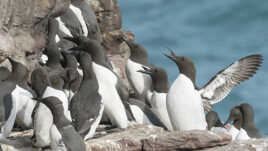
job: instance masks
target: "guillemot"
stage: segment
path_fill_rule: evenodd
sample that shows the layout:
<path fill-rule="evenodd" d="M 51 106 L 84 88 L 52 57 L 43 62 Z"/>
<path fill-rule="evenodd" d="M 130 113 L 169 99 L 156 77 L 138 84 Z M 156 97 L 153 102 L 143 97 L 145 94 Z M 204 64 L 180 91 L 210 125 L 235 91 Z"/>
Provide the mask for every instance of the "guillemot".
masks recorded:
<path fill-rule="evenodd" d="M 165 55 L 176 63 L 180 71 L 180 75 L 178 77 L 171 86 L 167 95 L 167 107 L 168 111 L 174 130 L 179 130 L 206 129 L 207 125 L 205 119 L 204 108 L 208 111 L 212 109 L 211 105 L 216 103 L 222 100 L 226 96 L 228 95 L 232 88 L 254 75 L 262 62 L 262 56 L 257 54 L 245 57 L 235 62 L 226 68 L 219 72 L 202 88 L 198 89 L 195 83 L 196 74 L 196 70 L 193 61 L 188 58 L 184 56 L 176 56 L 174 52 L 171 51 L 171 55 L 165 54 Z"/>
<path fill-rule="evenodd" d="M 152 80 L 150 76 L 146 74 L 142 74 L 136 72 L 139 70 L 143 70 L 143 66 L 149 67 L 153 67 L 153 66 L 149 60 L 148 57 L 148 55 L 144 47 L 143 47 L 139 44 L 129 40 L 127 38 L 123 37 L 122 36 L 122 40 L 126 42 L 130 49 L 130 56 L 127 61 L 126 66 L 126 73 L 127 77 L 135 92 L 136 97 L 145 101 L 151 100 L 152 90 Z"/>
<path fill-rule="evenodd" d="M 114 73 L 105 53 L 106 53 L 104 49 L 98 41 L 86 38 L 86 37 L 81 36 L 79 37 L 75 37 L 73 38 L 69 37 L 65 37 L 65 39 L 72 41 L 78 45 L 78 46 L 70 50 L 79 50 L 84 51 L 90 54 L 92 58 L 93 62 L 92 66 L 97 78 L 99 86 L 99 92 L 102 96 L 105 108 L 104 109 L 104 115 L 108 116 L 112 123 L 120 128 L 125 128 L 128 126 L 129 122 L 126 112 L 125 106 L 124 106 L 122 101 L 127 101 L 128 99 L 128 91 L 126 87 L 123 83 L 121 79 Z"/>
<path fill-rule="evenodd" d="M 67 96 L 69 101 L 71 101 L 71 100 L 74 95 L 78 90 L 80 86 L 82 80 L 82 76 L 79 74 L 78 69 L 78 63 L 74 55 L 71 54 L 63 51 L 62 52 L 64 59 L 64 64 L 63 62 L 64 69 L 65 71 L 60 75 L 63 77 L 64 81 L 64 88 L 63 86 L 64 91 Z"/>
<path fill-rule="evenodd" d="M 237 129 L 241 129 L 240 128 L 246 131 L 247 135 L 251 138 L 260 138 L 262 137 L 259 131 L 256 127 L 254 123 L 254 113 L 253 109 L 250 104 L 244 103 L 242 104 L 241 104 L 232 108 L 230 112 L 230 114 L 225 124 L 232 122 L 230 121 L 235 121 L 233 122 L 237 124 L 233 124 Z"/>
<path fill-rule="evenodd" d="M 166 72 L 163 68 L 157 67 L 147 68 L 149 67 L 144 67 L 143 66 L 144 70 L 139 70 L 137 71 L 145 74 L 150 75 L 150 76 L 152 80 L 152 95 L 151 100 L 149 100 L 151 107 L 154 112 L 165 125 L 168 129 L 169 130 L 173 130 L 172 126 L 167 110 L 166 103 L 166 99 L 167 93 L 169 89 L 168 82 L 168 77 Z"/>
<path fill-rule="evenodd" d="M 101 42 L 101 34 L 99 25 L 95 14 L 90 4 L 83 0 L 71 0 L 71 4 L 70 7 L 74 12 L 79 20 L 80 23 L 82 27 L 84 37 L 90 37 L 88 38 L 94 39 L 100 42 Z"/>
<path fill-rule="evenodd" d="M 84 76 L 83 74 L 83 79 L 79 89 L 77 93 L 75 94 L 70 103 L 70 108 L 73 124 L 75 128 L 82 137 L 86 140 L 93 137 L 95 133 L 95 131 L 100 122 L 103 113 L 104 107 L 103 103 L 102 98 L 98 91 L 99 87 L 97 79 L 95 74 L 93 70 L 92 62 L 92 58 L 91 57 L 88 53 L 84 52 L 80 52 L 79 58 L 79 62 L 83 70 Z"/>
<path fill-rule="evenodd" d="M 50 145 L 53 146 L 59 146 L 56 144 L 60 144 L 61 139 L 60 141 L 61 136 L 56 127 L 53 123 L 53 116 L 50 110 L 44 104 L 40 103 L 35 109 L 33 116 L 34 118 L 34 131 L 36 139 L 35 146 L 40 147 L 45 147 Z M 68 109 L 68 100 L 64 92 L 60 90 L 56 89 L 52 87 L 49 79 L 48 74 L 45 70 L 41 68 L 37 68 L 32 72 L 31 81 L 32 88 L 36 91 L 37 95 L 37 98 L 43 98 L 52 97 L 50 96 L 56 97 L 62 102 L 64 109 L 64 113 L 65 117 L 71 121 L 70 111 Z"/>
<path fill-rule="evenodd" d="M 85 144 L 83 140 L 79 134 L 76 131 L 72 125 L 72 123 L 64 114 L 64 107 L 62 103 L 58 98 L 52 96 L 42 99 L 36 99 L 40 102 L 44 104 L 51 110 L 53 117 L 53 121 L 55 124 L 61 135 L 61 138 L 64 144 L 61 145 L 63 146 L 59 146 L 51 147 L 54 149 L 59 150 L 66 147 L 68 151 L 85 151 L 86 149 Z"/>

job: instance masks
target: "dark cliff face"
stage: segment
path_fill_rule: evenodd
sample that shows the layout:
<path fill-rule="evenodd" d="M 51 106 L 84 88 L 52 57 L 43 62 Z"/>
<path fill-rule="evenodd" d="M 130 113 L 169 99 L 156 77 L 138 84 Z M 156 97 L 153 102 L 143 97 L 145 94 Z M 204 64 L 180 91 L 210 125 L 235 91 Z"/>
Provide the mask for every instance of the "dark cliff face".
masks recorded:
<path fill-rule="evenodd" d="M 71 0 L 22 0 L 1 0 L 0 3 L 0 63 L 2 63 L 6 56 L 13 56 L 16 60 L 21 62 L 27 66 L 31 70 L 36 67 L 37 60 L 41 55 L 41 53 L 46 43 L 47 28 L 48 18 L 51 16 L 55 16 L 59 15 L 67 9 Z"/>

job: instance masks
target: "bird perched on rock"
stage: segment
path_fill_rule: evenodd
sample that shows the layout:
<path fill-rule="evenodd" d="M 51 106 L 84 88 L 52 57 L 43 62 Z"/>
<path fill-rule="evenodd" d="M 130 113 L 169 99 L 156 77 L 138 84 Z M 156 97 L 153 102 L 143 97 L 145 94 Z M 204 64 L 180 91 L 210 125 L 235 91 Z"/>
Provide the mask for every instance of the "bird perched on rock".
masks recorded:
<path fill-rule="evenodd" d="M 210 110 L 212 104 L 214 104 L 222 100 L 226 96 L 228 95 L 232 88 L 254 75 L 262 62 L 262 56 L 257 54 L 245 57 L 235 62 L 226 68 L 219 72 L 202 88 L 198 89 L 195 83 L 196 74 L 196 70 L 193 61 L 188 58 L 184 56 L 176 56 L 174 52 L 171 52 L 171 55 L 165 54 L 168 58 L 175 62 L 178 67 L 180 71 L 180 74 L 171 86 L 167 95 L 167 107 L 168 111 L 174 130 L 179 130 L 206 129 L 207 125 L 204 112 L 203 104 L 205 104 L 205 108 L 207 111 Z"/>
<path fill-rule="evenodd" d="M 229 123 L 233 121 L 233 125 L 239 130 L 241 130 L 238 132 L 242 133 L 242 136 L 237 135 L 237 139 L 242 139 L 257 138 L 261 138 L 261 135 L 259 131 L 256 127 L 254 123 L 254 113 L 253 109 L 250 104 L 244 103 L 242 104 L 241 104 L 232 108 L 230 112 L 230 114 L 225 124 Z"/>
<path fill-rule="evenodd" d="M 79 58 L 79 62 L 83 70 L 83 79 L 79 89 L 72 99 L 70 104 L 70 108 L 73 124 L 75 128 L 82 137 L 86 140 L 93 137 L 96 129 L 99 124 L 100 121 L 103 114 L 104 107 L 103 103 L 102 98 L 98 91 L 99 87 L 97 79 L 95 74 L 93 70 L 92 59 L 90 55 L 88 53 L 84 52 L 80 52 Z"/>
<path fill-rule="evenodd" d="M 63 142 L 67 149 L 67 151 L 85 151 L 86 149 L 85 144 L 83 140 L 79 134 L 76 131 L 72 125 L 71 121 L 65 116 L 64 112 L 64 108 L 62 102 L 58 98 L 51 96 L 53 97 L 49 97 L 42 99 L 36 99 L 47 106 L 51 111 L 53 116 L 53 120 L 55 124 L 61 135 L 62 139 Z"/>
<path fill-rule="evenodd" d="M 73 38 L 67 37 L 65 38 L 71 41 L 72 41 L 78 45 L 77 47 L 72 49 L 73 50 L 77 50 L 84 51 L 90 54 L 92 58 L 93 62 L 92 61 L 93 70 L 95 73 L 99 86 L 99 93 L 101 94 L 104 104 L 105 108 L 104 109 L 104 113 L 108 116 L 112 123 L 120 128 L 125 128 L 127 127 L 129 123 L 125 108 L 122 101 L 127 101 L 128 99 L 128 91 L 126 87 L 123 83 L 121 79 L 110 69 L 112 69 L 109 62 L 108 62 L 106 54 L 105 56 L 105 51 L 98 41 L 86 38 L 87 37 L 77 37 Z"/>
<path fill-rule="evenodd" d="M 148 67 L 153 67 L 153 66 L 149 60 L 148 55 L 144 47 L 143 47 L 139 44 L 129 40 L 127 38 L 123 37 L 122 36 L 122 40 L 126 42 L 130 49 L 130 56 L 127 61 L 126 67 L 126 71 L 127 77 L 135 92 L 136 97 L 141 100 L 148 101 L 146 102 L 147 104 L 150 99 L 151 101 L 152 89 L 152 80 L 150 76 L 146 74 L 141 74 L 136 72 L 139 70 L 143 70 L 143 66 Z"/>
<path fill-rule="evenodd" d="M 152 81 L 152 95 L 151 100 L 149 100 L 151 107 L 154 112 L 169 130 L 173 130 L 171 122 L 167 111 L 166 102 L 166 96 L 169 88 L 168 85 L 168 77 L 166 72 L 163 68 L 157 67 L 148 68 L 150 67 L 144 67 L 143 66 L 144 70 L 139 70 L 137 71 L 148 75 L 151 77 Z"/>

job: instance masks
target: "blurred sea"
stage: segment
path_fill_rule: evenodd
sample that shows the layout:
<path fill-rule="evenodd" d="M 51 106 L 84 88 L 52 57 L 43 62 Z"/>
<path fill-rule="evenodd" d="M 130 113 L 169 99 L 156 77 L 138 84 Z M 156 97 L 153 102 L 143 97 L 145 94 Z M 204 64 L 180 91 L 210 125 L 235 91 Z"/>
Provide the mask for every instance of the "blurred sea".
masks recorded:
<path fill-rule="evenodd" d="M 258 53 L 264 55 L 264 63 L 260 69 L 254 77 L 234 88 L 230 95 L 221 102 L 215 105 L 215 109 L 219 114 L 222 121 L 227 120 L 230 109 L 234 106 L 245 102 L 251 104 L 255 111 L 255 123 L 260 130 L 263 136 L 267 137 L 268 129 L 268 56 L 268 0 L 262 0 L 255 1 L 249 0 L 228 0 L 222 1 L 200 0 L 147 0 L 143 1 L 125 0 L 118 0 L 120 6 L 123 19 L 123 29 L 135 32 L 135 41 L 141 44 L 147 49 L 150 58 L 153 63 L 158 66 L 164 67 L 168 73 L 170 84 L 175 80 L 179 73 L 175 64 L 162 55 L 162 52 L 166 52 L 166 47 L 172 48 L 177 55 L 184 55 L 194 60 L 197 70 L 197 84 L 200 88 L 213 77 L 216 73 L 230 64 L 234 61 L 251 54 Z"/>

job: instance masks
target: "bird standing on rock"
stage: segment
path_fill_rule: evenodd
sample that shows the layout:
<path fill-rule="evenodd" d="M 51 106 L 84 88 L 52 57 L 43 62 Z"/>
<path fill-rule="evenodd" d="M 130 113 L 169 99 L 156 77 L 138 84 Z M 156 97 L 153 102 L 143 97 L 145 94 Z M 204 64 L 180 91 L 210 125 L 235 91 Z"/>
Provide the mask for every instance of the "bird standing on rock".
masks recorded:
<path fill-rule="evenodd" d="M 103 114 L 104 107 L 103 103 L 102 98 L 98 91 L 99 87 L 97 79 L 95 74 L 93 70 L 92 62 L 92 58 L 91 57 L 88 53 L 84 52 L 80 52 L 79 58 L 79 62 L 82 68 L 84 73 L 82 82 L 78 91 L 74 96 L 71 101 L 70 106 L 70 108 L 73 124 L 75 128 L 82 137 L 86 140 L 93 137 L 95 133 L 95 131 L 100 122 L 101 118 Z"/>
<path fill-rule="evenodd" d="M 178 67 L 180 71 L 180 74 L 171 86 L 167 95 L 167 107 L 168 111 L 174 130 L 187 130 L 198 129 L 202 130 L 206 129 L 207 125 L 205 118 L 204 109 L 208 111 L 211 110 L 211 105 L 216 103 L 220 101 L 229 94 L 233 87 L 246 80 L 255 74 L 258 68 L 262 62 L 262 55 L 253 55 L 245 57 L 235 62 L 226 68 L 219 72 L 201 89 L 197 89 L 195 82 L 196 74 L 196 70 L 193 61 L 188 58 L 184 56 L 176 56 L 174 52 L 171 51 L 171 55 L 165 54 L 168 58 L 175 62 Z M 205 105 L 203 108 L 203 103 Z"/>
<path fill-rule="evenodd" d="M 152 80 L 150 76 L 146 74 L 141 74 L 136 71 L 141 70 L 143 70 L 143 66 L 148 67 L 153 67 L 153 66 L 150 62 L 146 51 L 145 48 L 138 44 L 125 38 L 126 37 L 122 37 L 122 40 L 126 42 L 130 49 L 130 56 L 127 61 L 126 66 L 126 73 L 127 77 L 135 92 L 135 94 L 138 99 L 146 101 L 147 104 L 151 99 L 152 93 Z"/>
<path fill-rule="evenodd" d="M 62 103 L 58 98 L 51 96 L 53 97 L 49 97 L 42 99 L 38 99 L 36 100 L 46 105 L 51 111 L 53 116 L 53 120 L 62 137 L 62 140 L 65 146 L 64 149 L 63 149 L 64 151 L 66 146 L 67 150 L 68 151 L 85 151 L 86 149 L 85 144 L 83 140 L 79 134 L 76 131 L 72 125 L 71 121 L 66 118 L 64 114 L 64 108 Z"/>
<path fill-rule="evenodd" d="M 123 84 L 121 79 L 112 71 L 110 70 L 112 69 L 110 64 L 106 58 L 105 51 L 98 41 L 86 38 L 87 37 L 77 37 L 73 38 L 67 37 L 65 39 L 72 41 L 78 45 L 77 47 L 72 49 L 73 50 L 79 50 L 84 51 L 90 54 L 92 58 L 93 62 L 92 63 L 93 70 L 95 73 L 99 86 L 99 93 L 101 94 L 104 104 L 105 108 L 104 109 L 104 113 L 108 116 L 112 123 L 120 128 L 127 128 L 129 123 L 125 107 L 122 101 L 127 101 L 128 99 L 128 93 L 127 89 L 124 84 Z"/>
<path fill-rule="evenodd" d="M 152 86 L 153 88 L 151 100 L 149 100 L 151 107 L 154 112 L 169 130 L 173 130 L 171 122 L 167 111 L 166 102 L 166 98 L 169 87 L 168 86 L 168 77 L 166 72 L 163 68 L 157 67 L 147 68 L 149 67 L 142 67 L 145 69 L 137 71 L 148 75 L 151 77 L 152 81 Z"/>
<path fill-rule="evenodd" d="M 239 132 L 237 135 L 236 139 L 243 139 L 256 138 L 260 138 L 262 137 L 259 131 L 256 127 L 254 123 L 254 113 L 253 109 L 250 104 L 244 103 L 242 104 L 241 104 L 232 108 L 230 112 L 230 114 L 226 122 L 225 121 L 225 125 L 233 121 L 233 124 Z"/>

